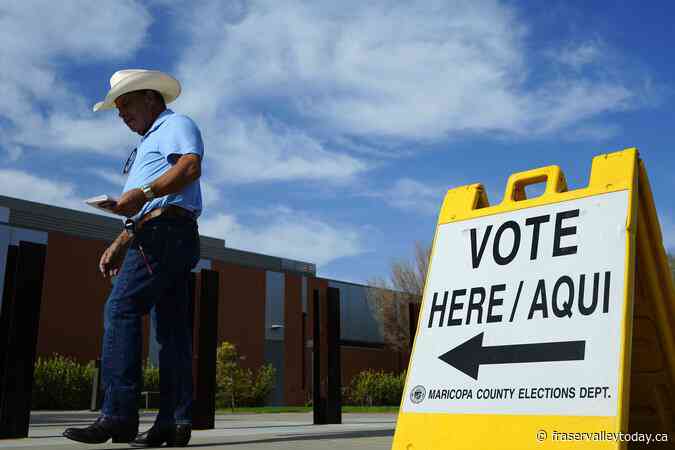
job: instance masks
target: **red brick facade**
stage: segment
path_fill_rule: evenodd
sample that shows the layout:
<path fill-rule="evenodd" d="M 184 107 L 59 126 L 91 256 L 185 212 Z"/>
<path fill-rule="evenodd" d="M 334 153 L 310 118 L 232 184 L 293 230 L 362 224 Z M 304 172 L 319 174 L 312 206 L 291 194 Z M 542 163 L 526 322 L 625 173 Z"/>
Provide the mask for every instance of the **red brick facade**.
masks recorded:
<path fill-rule="evenodd" d="M 99 356 L 101 346 L 103 307 L 111 286 L 109 281 L 102 278 L 98 270 L 98 261 L 107 244 L 104 240 L 83 239 L 58 232 L 49 232 L 37 350 L 39 357 L 56 353 L 71 356 L 82 362 L 93 360 Z M 218 340 L 233 342 L 245 359 L 240 362 L 244 367 L 255 369 L 265 363 L 265 325 L 266 273 L 264 269 L 247 267 L 220 261 L 212 261 L 212 270 L 219 271 Z M 285 278 L 284 301 L 284 357 L 283 361 L 284 381 L 284 402 L 289 405 L 303 405 L 311 398 L 312 352 L 307 343 L 315 338 L 312 333 L 313 308 L 312 297 L 314 289 L 319 289 L 322 305 L 329 280 L 307 276 L 307 313 L 303 315 L 302 288 L 302 275 L 287 271 Z M 342 386 L 347 386 L 353 376 L 362 370 L 371 369 L 398 372 L 407 366 L 407 355 L 385 349 L 342 346 Z M 321 371 L 324 376 L 322 384 L 324 390 L 327 370 L 326 336 L 323 330 L 319 340 L 322 346 Z M 144 359 L 148 354 L 148 318 L 144 322 Z M 326 309 L 322 308 L 322 324 L 327 320 Z"/>

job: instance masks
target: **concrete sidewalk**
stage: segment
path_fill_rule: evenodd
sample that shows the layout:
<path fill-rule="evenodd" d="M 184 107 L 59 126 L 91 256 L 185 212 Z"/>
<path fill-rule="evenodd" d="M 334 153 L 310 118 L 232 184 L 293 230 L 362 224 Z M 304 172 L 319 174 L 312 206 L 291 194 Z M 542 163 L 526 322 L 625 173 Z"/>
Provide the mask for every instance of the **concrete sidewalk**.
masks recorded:
<path fill-rule="evenodd" d="M 343 425 L 312 425 L 312 413 L 305 413 L 255 414 L 235 414 L 217 415 L 215 429 L 203 431 L 194 431 L 189 446 L 207 449 L 256 450 L 268 449 L 283 450 L 319 450 L 324 449 L 339 450 L 343 449 L 390 450 L 396 419 L 396 414 L 343 414 Z M 131 448 L 128 444 L 108 444 L 90 445 L 77 443 L 60 436 L 64 429 L 71 426 L 86 426 L 94 421 L 98 414 L 86 411 L 70 412 L 40 412 L 31 413 L 31 424 L 28 439 L 0 440 L 0 449 L 64 450 L 69 449 L 120 449 Z M 149 428 L 154 420 L 155 413 L 146 413 L 141 416 L 141 432 Z"/>

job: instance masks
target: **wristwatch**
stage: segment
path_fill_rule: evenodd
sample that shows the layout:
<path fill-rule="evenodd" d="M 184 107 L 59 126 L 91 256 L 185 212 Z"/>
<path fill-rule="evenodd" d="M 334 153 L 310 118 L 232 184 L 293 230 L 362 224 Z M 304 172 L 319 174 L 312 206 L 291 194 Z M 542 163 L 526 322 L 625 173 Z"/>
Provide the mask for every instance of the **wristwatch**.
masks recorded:
<path fill-rule="evenodd" d="M 146 184 L 148 185 L 145 185 L 141 188 L 147 200 L 150 200 L 156 197 L 152 190 L 150 184 Z"/>

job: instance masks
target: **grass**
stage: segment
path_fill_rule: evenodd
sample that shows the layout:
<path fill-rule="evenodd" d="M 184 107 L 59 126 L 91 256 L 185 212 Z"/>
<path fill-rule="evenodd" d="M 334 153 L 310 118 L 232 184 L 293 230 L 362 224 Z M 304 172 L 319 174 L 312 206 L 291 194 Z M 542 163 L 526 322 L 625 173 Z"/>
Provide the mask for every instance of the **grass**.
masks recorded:
<path fill-rule="evenodd" d="M 345 413 L 399 413 L 399 406 L 347 406 L 343 406 L 341 410 Z"/>
<path fill-rule="evenodd" d="M 262 407 L 247 407 L 235 408 L 234 412 L 239 414 L 246 413 L 256 414 L 261 413 L 279 413 L 302 412 L 310 412 L 314 409 L 310 406 L 264 406 Z M 374 406 L 370 407 L 366 406 L 351 406 L 347 405 L 342 407 L 342 413 L 394 413 L 398 412 L 399 408 L 398 406 Z M 217 409 L 218 413 L 231 413 L 232 409 Z"/>
<path fill-rule="evenodd" d="M 307 412 L 312 410 L 311 407 L 297 406 L 262 406 L 258 407 L 234 407 L 234 414 L 251 414 L 286 413 Z M 219 408 L 215 411 L 219 414 L 224 414 L 233 413 L 232 408 Z"/>
<path fill-rule="evenodd" d="M 311 406 L 264 406 L 260 407 L 238 407 L 233 410 L 235 414 L 288 413 L 310 412 L 313 410 Z M 342 413 L 397 413 L 400 408 L 397 406 L 374 406 L 370 407 L 366 406 L 342 406 Z M 216 413 L 223 414 L 232 413 L 232 409 L 227 408 L 223 409 L 218 409 Z"/>
<path fill-rule="evenodd" d="M 260 414 L 283 413 L 301 413 L 312 412 L 312 406 L 263 406 L 259 407 L 235 407 L 234 414 Z M 400 407 L 396 406 L 347 406 L 342 407 L 342 413 L 397 413 Z M 216 410 L 216 414 L 232 414 L 232 409 L 228 408 L 220 408 Z M 147 412 L 158 410 L 148 409 Z"/>

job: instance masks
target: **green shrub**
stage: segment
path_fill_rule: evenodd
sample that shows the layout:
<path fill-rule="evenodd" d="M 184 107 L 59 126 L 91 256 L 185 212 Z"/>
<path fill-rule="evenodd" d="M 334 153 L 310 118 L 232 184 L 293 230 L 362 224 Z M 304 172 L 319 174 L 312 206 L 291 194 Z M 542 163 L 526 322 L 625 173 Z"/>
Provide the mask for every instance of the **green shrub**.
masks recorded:
<path fill-rule="evenodd" d="M 143 382 L 142 391 L 159 392 L 160 388 L 159 375 L 159 368 L 153 366 L 147 363 L 143 370 Z"/>
<path fill-rule="evenodd" d="M 31 408 L 35 410 L 44 409 L 62 410 L 71 409 L 85 409 L 90 406 L 92 382 L 95 369 L 93 363 L 82 364 L 69 357 L 55 354 L 50 357 L 38 357 L 35 364 L 32 403 Z M 256 372 L 239 366 L 240 358 L 235 346 L 224 341 L 218 349 L 216 378 L 217 384 L 216 403 L 219 408 L 234 406 L 259 406 L 264 404 L 266 398 L 274 387 L 276 370 L 269 364 L 260 367 Z M 143 371 L 143 385 L 142 390 L 158 392 L 160 388 L 159 381 L 159 369 L 147 364 Z"/>
<path fill-rule="evenodd" d="M 216 407 L 221 408 L 243 406 L 259 406 L 264 404 L 265 399 L 274 387 L 276 371 L 270 364 L 262 365 L 254 375 L 253 370 L 240 367 L 240 357 L 235 346 L 228 342 L 224 342 L 217 348 L 216 377 Z"/>
<path fill-rule="evenodd" d="M 56 410 L 73 409 L 84 409 L 90 406 L 92 382 L 94 367 L 93 363 L 85 364 L 78 363 L 74 359 L 56 354 L 46 358 L 38 357 L 35 364 L 32 400 L 31 409 L 52 409 Z"/>
<path fill-rule="evenodd" d="M 259 368 L 254 382 L 251 388 L 251 394 L 249 400 L 252 406 L 263 405 L 267 396 L 270 394 L 275 385 L 276 371 L 271 364 L 266 364 Z"/>
<path fill-rule="evenodd" d="M 398 375 L 381 371 L 377 372 L 369 369 L 358 374 L 353 378 L 346 392 L 346 399 L 348 404 L 359 406 L 396 406 L 400 405 L 402 395 L 405 381 L 405 371 Z"/>

